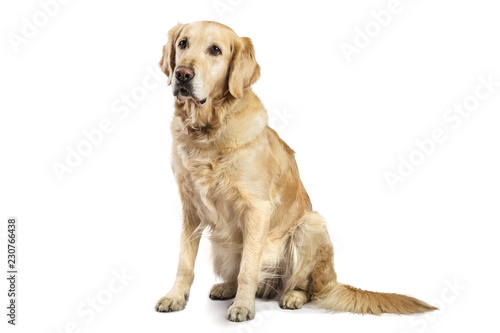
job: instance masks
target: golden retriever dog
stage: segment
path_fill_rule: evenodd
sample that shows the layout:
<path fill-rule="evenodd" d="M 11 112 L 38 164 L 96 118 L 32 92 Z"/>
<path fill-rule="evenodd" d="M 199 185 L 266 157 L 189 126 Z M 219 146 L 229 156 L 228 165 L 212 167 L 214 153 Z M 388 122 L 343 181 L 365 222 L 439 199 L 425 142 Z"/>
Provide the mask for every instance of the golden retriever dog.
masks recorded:
<path fill-rule="evenodd" d="M 330 311 L 343 311 L 364 314 L 396 313 L 401 314 L 420 313 L 436 309 L 425 302 L 403 295 L 365 291 L 338 282 L 333 263 L 333 247 L 330 240 L 325 219 L 313 209 L 309 197 L 300 179 L 293 151 L 267 124 L 268 116 L 263 104 L 250 88 L 259 78 L 260 70 L 251 40 L 246 37 L 239 37 L 230 27 L 214 22 L 203 21 L 189 24 L 179 24 L 168 32 L 168 42 L 164 47 L 160 65 L 172 87 L 175 98 L 175 111 L 171 127 L 173 137 L 172 167 L 180 192 L 183 216 L 180 253 L 176 278 L 172 289 L 157 302 L 156 309 L 159 313 L 183 310 L 189 297 L 197 251 L 203 230 L 207 229 L 213 249 L 213 264 L 215 272 L 224 281 L 212 287 L 209 297 L 214 300 L 235 298 L 227 313 L 227 318 L 232 321 L 245 321 L 255 317 L 255 297 L 279 299 L 280 307 L 287 309 L 298 309 L 308 302 Z"/>

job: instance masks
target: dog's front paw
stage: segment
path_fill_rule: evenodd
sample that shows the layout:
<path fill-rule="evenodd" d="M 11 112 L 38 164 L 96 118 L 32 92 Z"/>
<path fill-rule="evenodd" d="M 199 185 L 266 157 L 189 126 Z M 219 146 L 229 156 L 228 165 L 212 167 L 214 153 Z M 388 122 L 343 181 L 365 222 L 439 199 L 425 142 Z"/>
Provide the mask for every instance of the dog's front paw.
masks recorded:
<path fill-rule="evenodd" d="M 168 294 L 160 299 L 157 303 L 156 306 L 156 311 L 161 312 L 166 312 L 179 311 L 184 309 L 187 303 L 189 296 L 188 294 L 182 295 L 172 295 Z"/>
<path fill-rule="evenodd" d="M 254 319 L 255 315 L 255 310 L 253 306 L 251 307 L 233 304 L 229 308 L 227 313 L 227 317 L 230 321 L 237 322 L 241 322 L 250 320 Z"/>

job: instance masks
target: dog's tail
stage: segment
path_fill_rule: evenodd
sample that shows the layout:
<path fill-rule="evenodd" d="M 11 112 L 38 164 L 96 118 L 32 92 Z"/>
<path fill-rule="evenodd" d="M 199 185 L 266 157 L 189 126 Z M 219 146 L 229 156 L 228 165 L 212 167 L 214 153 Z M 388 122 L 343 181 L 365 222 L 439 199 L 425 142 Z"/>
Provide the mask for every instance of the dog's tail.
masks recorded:
<path fill-rule="evenodd" d="M 329 291 L 323 292 L 313 298 L 312 302 L 320 307 L 330 311 L 341 312 L 348 312 L 362 314 L 370 314 L 379 315 L 383 313 L 406 314 L 421 313 L 434 310 L 437 310 L 437 308 L 417 299 L 412 297 L 394 293 L 382 293 L 362 290 L 342 283 L 336 283 Z"/>

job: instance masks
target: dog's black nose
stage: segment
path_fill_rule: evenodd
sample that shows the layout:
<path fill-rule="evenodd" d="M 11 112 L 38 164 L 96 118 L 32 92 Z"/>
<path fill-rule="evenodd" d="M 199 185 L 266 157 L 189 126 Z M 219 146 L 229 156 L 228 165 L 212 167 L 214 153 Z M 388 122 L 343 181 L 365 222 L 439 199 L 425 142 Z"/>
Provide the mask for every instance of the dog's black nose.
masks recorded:
<path fill-rule="evenodd" d="M 189 68 L 185 66 L 179 66 L 175 71 L 175 75 L 178 81 L 179 80 L 181 82 L 186 82 L 190 80 L 194 77 L 194 73 L 193 69 Z"/>

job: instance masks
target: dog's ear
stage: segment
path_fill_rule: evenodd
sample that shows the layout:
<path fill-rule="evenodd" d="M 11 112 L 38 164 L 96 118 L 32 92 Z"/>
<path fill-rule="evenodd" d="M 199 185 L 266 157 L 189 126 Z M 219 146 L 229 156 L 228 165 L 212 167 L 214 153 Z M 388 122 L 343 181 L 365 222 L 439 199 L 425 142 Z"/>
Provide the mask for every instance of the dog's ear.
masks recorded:
<path fill-rule="evenodd" d="M 257 81 L 260 76 L 260 67 L 256 61 L 254 48 L 250 38 L 242 37 L 234 41 L 233 50 L 233 57 L 229 71 L 228 86 L 230 94 L 237 98 L 241 98 L 243 95 L 243 91 Z"/>
<path fill-rule="evenodd" d="M 168 39 L 167 43 L 163 48 L 163 52 L 162 57 L 159 64 L 163 72 L 167 75 L 168 79 L 168 85 L 170 85 L 172 78 L 173 72 L 175 68 L 176 42 L 182 30 L 186 24 L 179 24 L 169 30 L 168 35 Z"/>

